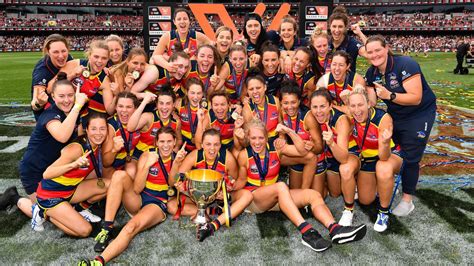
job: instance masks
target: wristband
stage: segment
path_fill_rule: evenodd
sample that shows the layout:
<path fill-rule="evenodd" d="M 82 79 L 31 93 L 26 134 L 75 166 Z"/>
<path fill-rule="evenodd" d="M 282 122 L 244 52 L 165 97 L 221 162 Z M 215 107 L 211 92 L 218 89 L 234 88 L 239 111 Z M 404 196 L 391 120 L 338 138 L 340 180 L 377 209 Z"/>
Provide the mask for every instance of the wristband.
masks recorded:
<path fill-rule="evenodd" d="M 73 108 L 71 109 L 77 109 L 79 111 L 82 109 L 83 105 L 77 104 L 78 103 L 74 104 Z"/>

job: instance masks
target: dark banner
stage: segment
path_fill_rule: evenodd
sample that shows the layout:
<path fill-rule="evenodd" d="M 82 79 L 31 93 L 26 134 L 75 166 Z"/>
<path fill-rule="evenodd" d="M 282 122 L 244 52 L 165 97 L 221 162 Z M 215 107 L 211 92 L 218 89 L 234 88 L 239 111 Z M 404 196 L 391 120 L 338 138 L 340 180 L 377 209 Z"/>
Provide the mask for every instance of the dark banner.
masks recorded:
<path fill-rule="evenodd" d="M 311 36 L 316 26 L 321 28 L 327 31 L 327 23 L 330 15 L 332 11 L 333 2 L 328 0 L 324 1 L 306 2 L 301 2 L 299 10 L 299 19 L 300 29 L 304 29 L 300 31 L 300 37 L 307 37 Z"/>
<path fill-rule="evenodd" d="M 144 47 L 146 52 L 151 56 L 157 45 L 160 37 L 166 32 L 170 31 L 172 28 L 172 16 L 173 12 L 176 7 L 175 4 L 165 4 L 153 2 L 143 2 L 143 20 Z"/>

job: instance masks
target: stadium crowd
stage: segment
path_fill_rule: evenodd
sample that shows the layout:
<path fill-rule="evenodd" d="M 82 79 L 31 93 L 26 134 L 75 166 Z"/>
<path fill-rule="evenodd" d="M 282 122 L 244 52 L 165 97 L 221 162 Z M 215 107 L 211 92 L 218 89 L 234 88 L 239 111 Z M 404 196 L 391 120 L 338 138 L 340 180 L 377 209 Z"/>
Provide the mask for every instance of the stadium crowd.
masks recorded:
<path fill-rule="evenodd" d="M 404 27 L 421 28 L 427 29 L 431 28 L 460 27 L 473 27 L 474 20 L 472 12 L 468 11 L 460 13 L 428 13 L 396 14 L 388 15 L 390 14 L 360 15 L 351 16 L 351 23 L 355 23 L 362 21 L 368 29 L 387 29 Z"/>
<path fill-rule="evenodd" d="M 326 251 L 334 244 L 343 244 L 364 239 L 368 226 L 353 224 L 355 203 L 375 208 L 373 230 L 380 233 L 388 230 L 390 215 L 407 216 L 415 209 L 412 198 L 416 191 L 421 161 L 436 114 L 436 98 L 424 77 L 419 65 L 409 56 L 394 56 L 382 35 L 366 36 L 358 24 L 351 25 L 345 8 L 336 7 L 328 20 L 329 32 L 316 28 L 309 41 L 297 36 L 297 21 L 291 16 L 284 16 L 278 31 L 266 31 L 261 17 L 255 13 L 245 14 L 241 36 L 235 36 L 230 28 L 222 26 L 217 29 L 215 42 L 191 27 L 191 14 L 185 9 L 176 9 L 172 18 L 176 29 L 163 34 L 150 59 L 140 44 L 127 52 L 123 38 L 113 35 L 90 41 L 83 59 L 74 59 L 69 53 L 72 44 L 60 34 L 52 34 L 43 40 L 33 37 L 30 41 L 43 42 L 43 56 L 32 71 L 31 107 L 37 123 L 19 167 L 21 183 L 29 197 L 20 198 L 16 187 L 9 187 L 0 197 L 0 210 L 16 206 L 31 219 L 33 231 L 45 231 L 44 223 L 49 221 L 67 234 L 76 237 L 88 237 L 92 231 L 91 222 L 102 222 L 100 231 L 95 237 L 94 250 L 101 254 L 92 260 L 82 260 L 79 265 L 103 265 L 122 253 L 136 235 L 164 221 L 167 216 L 195 216 L 199 209 L 188 197 L 192 192 L 193 174 L 213 180 L 222 179 L 222 190 L 216 203 L 207 208 L 212 219 L 207 220 L 201 211 L 197 217 L 196 239 L 202 241 L 215 234 L 224 225 L 230 227 L 234 219 L 246 210 L 253 213 L 281 210 L 301 233 L 302 243 L 316 252 Z M 112 242 L 115 217 L 122 203 L 131 218 Z M 325 239 L 299 212 L 304 206 L 328 230 L 330 240 Z M 399 172 L 403 194 L 402 199 L 391 212 L 394 195 L 394 177 Z M 341 201 L 338 222 L 324 200 L 329 195 Z M 370 65 L 363 76 L 356 73 L 358 56 L 367 58 Z M 100 217 L 91 210 L 91 205 L 106 198 L 105 212 Z M 387 111 L 376 107 L 378 101 L 384 101 Z"/>
<path fill-rule="evenodd" d="M 68 15 L 61 19 L 59 15 L 37 14 L 33 17 L 21 16 L 8 16 L 4 13 L 0 20 L 0 28 L 46 28 L 69 29 L 75 29 L 79 28 L 83 29 L 92 28 L 121 29 L 142 28 L 143 24 L 143 18 L 140 16 L 114 15 L 109 16 L 81 15 Z"/>

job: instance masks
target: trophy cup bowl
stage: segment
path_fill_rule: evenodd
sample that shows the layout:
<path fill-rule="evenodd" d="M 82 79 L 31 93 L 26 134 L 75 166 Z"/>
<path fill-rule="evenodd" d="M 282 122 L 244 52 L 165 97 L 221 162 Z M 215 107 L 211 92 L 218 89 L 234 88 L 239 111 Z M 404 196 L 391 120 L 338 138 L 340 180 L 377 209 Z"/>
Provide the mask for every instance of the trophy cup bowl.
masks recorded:
<path fill-rule="evenodd" d="M 212 203 L 215 199 L 217 194 L 221 188 L 223 177 L 221 173 L 214 170 L 208 169 L 196 169 L 188 172 L 185 175 L 188 181 L 188 192 L 190 197 L 196 204 L 198 208 L 197 214 L 193 221 L 194 223 L 199 224 L 203 224 L 209 221 L 209 219 L 206 214 L 206 209 L 208 204 Z"/>

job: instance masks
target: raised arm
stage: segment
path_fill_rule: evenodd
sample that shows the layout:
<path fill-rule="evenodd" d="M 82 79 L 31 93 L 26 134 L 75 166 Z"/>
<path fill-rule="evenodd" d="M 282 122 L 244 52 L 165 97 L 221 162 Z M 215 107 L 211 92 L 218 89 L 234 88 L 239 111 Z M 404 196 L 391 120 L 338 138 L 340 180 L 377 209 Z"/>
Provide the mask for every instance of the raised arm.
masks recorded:
<path fill-rule="evenodd" d="M 53 120 L 49 122 L 46 126 L 48 132 L 52 135 L 54 139 L 62 143 L 66 143 L 71 137 L 74 131 L 79 114 L 82 107 L 87 102 L 88 98 L 84 93 L 79 93 L 79 85 L 76 90 L 75 99 L 75 103 L 69 114 L 68 114 L 66 118 L 62 123 L 58 120 Z"/>
<path fill-rule="evenodd" d="M 43 174 L 43 179 L 50 179 L 58 177 L 74 169 L 84 166 L 88 166 L 89 164 L 87 157 L 91 151 L 87 151 L 84 155 L 82 152 L 82 147 L 77 143 L 72 143 L 64 148 L 61 152 L 61 156 L 51 165 L 47 168 Z"/>

